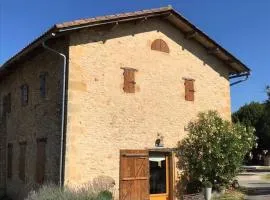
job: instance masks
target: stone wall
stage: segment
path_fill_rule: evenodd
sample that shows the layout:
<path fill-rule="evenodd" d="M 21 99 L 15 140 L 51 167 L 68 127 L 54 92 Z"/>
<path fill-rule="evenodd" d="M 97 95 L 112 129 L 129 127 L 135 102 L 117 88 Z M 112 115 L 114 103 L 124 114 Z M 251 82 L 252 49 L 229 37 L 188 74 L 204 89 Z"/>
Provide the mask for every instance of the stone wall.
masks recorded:
<path fill-rule="evenodd" d="M 70 37 L 69 60 L 68 123 L 67 127 L 65 181 L 66 185 L 78 185 L 86 183 L 100 175 L 111 176 L 116 182 L 116 197 L 119 184 L 119 149 L 140 149 L 153 148 L 158 134 L 163 135 L 165 147 L 175 147 L 178 141 L 182 139 L 186 134 L 185 128 L 189 121 L 196 118 L 199 111 L 216 110 L 226 119 L 230 119 L 230 88 L 228 78 L 229 70 L 224 64 L 209 54 L 197 43 L 191 40 L 186 40 L 181 32 L 166 21 L 156 20 L 150 20 L 139 25 L 129 24 L 120 24 L 115 30 L 93 30 L 85 29 L 79 32 L 72 33 Z M 123 66 L 138 69 L 135 75 L 136 87 L 136 93 L 123 93 Z M 185 101 L 185 90 L 183 78 L 191 78 L 195 80 L 195 102 Z M 162 39 L 169 45 L 170 54 L 151 50 L 151 43 L 156 39 Z"/>
<path fill-rule="evenodd" d="M 0 133 L 6 136 L 7 140 L 4 148 L 7 148 L 7 143 L 13 143 L 13 165 L 12 178 L 7 180 L 7 194 L 14 199 L 21 199 L 35 183 L 35 179 L 37 144 L 36 138 L 47 138 L 46 151 L 47 157 L 45 171 L 45 180 L 55 182 L 59 181 L 59 158 L 60 152 L 59 148 L 60 138 L 60 127 L 62 83 L 62 79 L 63 61 L 61 57 L 42 48 L 36 48 L 32 54 L 16 63 L 16 70 L 14 70 L 0 80 L 0 98 L 2 103 L 4 95 L 11 93 L 11 112 L 7 114 L 5 123 L 6 131 Z M 25 183 L 19 179 L 19 163 L 20 147 L 19 142 L 27 142 L 26 150 Z M 40 74 L 46 72 L 48 74 L 46 78 L 47 95 L 44 99 L 40 94 Z M 25 107 L 21 103 L 21 85 L 26 84 L 29 86 L 29 98 L 28 103 Z M 58 48 L 67 53 L 66 43 L 62 38 L 56 41 L 52 41 L 48 44 L 54 48 Z"/>

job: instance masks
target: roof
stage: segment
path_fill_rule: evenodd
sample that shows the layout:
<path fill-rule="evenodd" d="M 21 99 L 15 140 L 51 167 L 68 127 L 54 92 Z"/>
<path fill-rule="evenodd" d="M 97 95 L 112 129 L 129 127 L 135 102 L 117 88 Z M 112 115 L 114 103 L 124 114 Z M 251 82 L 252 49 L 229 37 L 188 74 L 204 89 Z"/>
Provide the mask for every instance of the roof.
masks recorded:
<path fill-rule="evenodd" d="M 8 60 L 1 66 L 0 70 L 0 74 L 13 63 L 18 60 L 25 55 L 35 48 L 41 45 L 43 41 L 45 41 L 60 33 L 68 33 L 78 29 L 94 27 L 102 25 L 111 24 L 119 24 L 132 21 L 141 21 L 150 19 L 156 17 L 161 17 L 174 25 L 184 33 L 186 39 L 194 40 L 201 44 L 206 50 L 210 54 L 216 57 L 222 61 L 231 69 L 230 74 L 238 74 L 249 73 L 250 69 L 243 63 L 220 45 L 203 32 L 198 28 L 177 12 L 170 6 L 166 7 L 159 8 L 119 14 L 103 16 L 92 18 L 83 19 L 57 24 L 56 24 L 47 31 L 42 35 L 28 45 L 15 55 Z"/>

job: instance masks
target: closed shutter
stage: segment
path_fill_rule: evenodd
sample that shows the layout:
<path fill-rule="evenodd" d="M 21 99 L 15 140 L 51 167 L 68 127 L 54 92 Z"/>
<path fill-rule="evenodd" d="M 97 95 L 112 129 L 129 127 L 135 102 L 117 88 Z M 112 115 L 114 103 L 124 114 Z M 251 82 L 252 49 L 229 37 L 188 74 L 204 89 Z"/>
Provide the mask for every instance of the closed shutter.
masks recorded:
<path fill-rule="evenodd" d="M 11 111 L 11 93 L 8 93 L 7 95 L 3 97 L 3 113 L 5 116 L 6 113 L 10 113 Z"/>
<path fill-rule="evenodd" d="M 121 150 L 120 153 L 120 200 L 148 200 L 149 198 L 149 154 L 147 150 Z"/>
<path fill-rule="evenodd" d="M 28 99 L 29 101 L 28 96 L 29 98 L 28 94 L 29 96 L 28 92 L 29 94 L 29 89 L 28 85 L 25 84 L 21 86 L 21 102 L 23 106 L 27 105 L 28 103 Z"/>
<path fill-rule="evenodd" d="M 194 101 L 194 91 L 195 93 L 194 86 L 194 80 L 188 79 L 186 79 L 185 82 L 185 100 L 190 101 Z"/>
<path fill-rule="evenodd" d="M 7 170 L 7 177 L 10 178 L 12 177 L 12 170 L 13 172 L 12 167 L 13 153 L 13 146 L 12 144 L 8 144 L 8 155 Z"/>
<path fill-rule="evenodd" d="M 37 142 L 37 149 L 36 166 L 36 182 L 40 184 L 44 183 L 45 177 L 45 173 L 46 155 L 46 139 L 38 139 Z"/>
<path fill-rule="evenodd" d="M 21 142 L 20 145 L 20 150 L 19 165 L 19 178 L 23 181 L 25 181 L 25 167 L 26 151 L 26 142 Z"/>
<path fill-rule="evenodd" d="M 137 70 L 129 68 L 124 68 L 124 89 L 123 87 L 124 92 L 129 93 L 135 93 L 135 83 L 136 85 L 135 78 L 135 71 Z"/>
<path fill-rule="evenodd" d="M 167 44 L 164 40 L 160 39 L 156 39 L 155 42 L 154 40 L 151 46 L 151 49 L 154 50 L 163 52 L 168 53 L 169 53 L 169 48 Z"/>

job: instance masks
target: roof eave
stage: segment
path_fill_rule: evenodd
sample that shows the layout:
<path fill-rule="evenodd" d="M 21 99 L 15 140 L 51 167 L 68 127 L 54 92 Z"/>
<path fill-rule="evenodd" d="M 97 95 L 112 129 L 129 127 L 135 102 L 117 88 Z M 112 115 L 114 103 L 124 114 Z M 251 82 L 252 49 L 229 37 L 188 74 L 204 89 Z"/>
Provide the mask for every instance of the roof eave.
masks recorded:
<path fill-rule="evenodd" d="M 161 16 L 167 16 L 163 18 L 171 21 L 170 22 L 175 24 L 183 32 L 186 34 L 191 31 L 197 34 L 191 38 L 198 42 L 208 50 L 215 48 L 219 50 L 216 52 L 212 52 L 212 54 L 222 61 L 231 69 L 230 74 L 234 74 L 249 73 L 250 69 L 243 63 L 207 35 L 181 15 L 170 7 L 163 8 L 155 9 L 148 10 L 144 12 L 142 11 L 131 13 L 126 14 L 112 15 L 114 17 L 101 17 L 93 18 L 86 20 L 80 20 L 67 23 L 57 24 L 52 27 L 47 31 L 24 48 L 18 53 L 3 64 L 0 68 L 0 73 L 9 65 L 13 63 L 29 52 L 33 49 L 37 47 L 44 41 L 52 37 L 52 33 L 72 31 L 73 30 L 82 28 L 91 27 L 112 23 L 125 22 Z M 182 28 L 178 25 L 182 23 Z"/>

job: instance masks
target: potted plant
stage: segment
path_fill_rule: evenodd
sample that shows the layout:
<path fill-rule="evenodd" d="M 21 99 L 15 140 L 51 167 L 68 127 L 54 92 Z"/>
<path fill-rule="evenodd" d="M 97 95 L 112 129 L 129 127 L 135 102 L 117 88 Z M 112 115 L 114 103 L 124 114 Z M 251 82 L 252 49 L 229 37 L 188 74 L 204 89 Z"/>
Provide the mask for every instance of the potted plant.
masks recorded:
<path fill-rule="evenodd" d="M 206 200 L 210 200 L 211 199 L 212 191 L 212 183 L 209 181 L 205 181 L 203 182 L 204 190 L 204 195 Z"/>
<path fill-rule="evenodd" d="M 221 195 L 222 193 L 222 195 L 226 193 L 225 192 L 226 186 L 223 184 L 222 183 L 219 187 L 219 191 Z"/>

